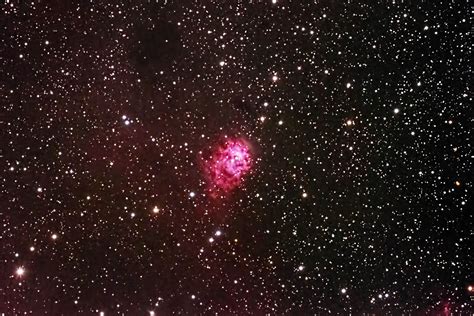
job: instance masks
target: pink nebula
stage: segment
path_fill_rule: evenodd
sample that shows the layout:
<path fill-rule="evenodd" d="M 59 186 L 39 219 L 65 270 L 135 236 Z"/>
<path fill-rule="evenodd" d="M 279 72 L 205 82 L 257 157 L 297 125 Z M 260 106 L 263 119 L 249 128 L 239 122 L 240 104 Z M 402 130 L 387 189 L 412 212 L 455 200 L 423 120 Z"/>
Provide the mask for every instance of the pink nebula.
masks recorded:
<path fill-rule="evenodd" d="M 214 195 L 219 191 L 227 193 L 239 186 L 242 181 L 244 176 L 249 172 L 253 163 L 250 146 L 242 139 L 236 138 L 238 139 L 228 139 L 214 150 L 208 160 L 204 160 L 204 168 L 211 190 Z"/>

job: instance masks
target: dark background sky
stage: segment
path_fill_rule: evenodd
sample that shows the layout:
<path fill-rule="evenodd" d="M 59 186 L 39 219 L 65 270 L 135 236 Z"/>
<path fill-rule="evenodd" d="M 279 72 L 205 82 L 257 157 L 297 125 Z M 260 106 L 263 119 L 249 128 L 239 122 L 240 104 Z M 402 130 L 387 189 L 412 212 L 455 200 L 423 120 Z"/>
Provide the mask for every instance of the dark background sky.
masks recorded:
<path fill-rule="evenodd" d="M 266 315 L 320 315 L 370 312 L 377 314 L 473 312 L 468 287 L 473 282 L 472 237 L 472 111 L 469 4 L 465 1 L 383 1 L 377 4 L 372 1 L 140 1 L 116 3 L 109 1 L 9 1 L 0 3 L 0 311 L 12 316 L 27 313 L 34 315 L 151 315 Z M 200 152 L 208 152 L 226 136 L 251 143 L 254 166 L 242 184 L 224 198 L 211 199 L 199 162 Z"/>

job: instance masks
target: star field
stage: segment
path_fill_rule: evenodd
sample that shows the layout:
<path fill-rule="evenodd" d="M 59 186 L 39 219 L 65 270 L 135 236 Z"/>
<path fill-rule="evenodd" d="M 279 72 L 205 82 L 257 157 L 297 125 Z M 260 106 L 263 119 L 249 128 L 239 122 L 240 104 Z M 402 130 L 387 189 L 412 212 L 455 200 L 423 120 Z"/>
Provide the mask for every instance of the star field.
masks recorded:
<path fill-rule="evenodd" d="M 287 0 L 221 1 L 31 1 L 2 0 L 0 7 L 0 315 L 267 315 L 465 315 L 474 312 L 472 240 L 472 109 L 469 4 L 465 1 L 291 1 Z"/>

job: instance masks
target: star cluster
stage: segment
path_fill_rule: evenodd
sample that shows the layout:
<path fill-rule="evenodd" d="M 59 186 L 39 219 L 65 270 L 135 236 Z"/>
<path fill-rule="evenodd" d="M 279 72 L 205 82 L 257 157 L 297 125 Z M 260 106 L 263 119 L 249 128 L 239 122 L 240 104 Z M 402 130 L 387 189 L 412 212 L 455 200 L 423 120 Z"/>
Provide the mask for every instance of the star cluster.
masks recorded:
<path fill-rule="evenodd" d="M 472 121 L 470 5 L 465 1 L 296 1 L 284 0 L 224 1 L 158 0 L 130 1 L 29 1 L 7 0 L 0 2 L 0 315 L 336 315 L 467 314 L 473 312 L 474 283 L 472 249 Z"/>

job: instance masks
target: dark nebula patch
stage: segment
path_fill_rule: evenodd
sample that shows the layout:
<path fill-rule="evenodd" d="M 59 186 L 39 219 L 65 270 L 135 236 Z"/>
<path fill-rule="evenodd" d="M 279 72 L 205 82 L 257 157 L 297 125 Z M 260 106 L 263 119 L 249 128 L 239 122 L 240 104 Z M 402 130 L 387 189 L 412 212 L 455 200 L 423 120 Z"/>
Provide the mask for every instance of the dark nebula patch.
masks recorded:
<path fill-rule="evenodd" d="M 131 52 L 130 56 L 132 61 L 140 72 L 152 76 L 154 72 L 161 70 L 169 70 L 169 67 L 176 63 L 182 58 L 184 51 L 182 42 L 180 32 L 176 24 L 167 21 L 159 20 L 152 26 L 144 26 L 140 25 L 135 28 L 135 40 L 131 46 Z"/>

